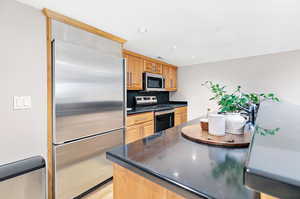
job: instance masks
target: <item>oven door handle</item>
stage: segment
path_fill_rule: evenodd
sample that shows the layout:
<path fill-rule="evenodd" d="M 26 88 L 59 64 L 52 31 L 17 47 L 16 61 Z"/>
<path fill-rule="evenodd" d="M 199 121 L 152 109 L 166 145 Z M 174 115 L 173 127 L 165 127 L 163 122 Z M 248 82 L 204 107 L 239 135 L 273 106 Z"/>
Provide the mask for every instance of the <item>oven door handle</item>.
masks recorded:
<path fill-rule="evenodd" d="M 172 110 L 168 110 L 164 111 L 155 112 L 155 116 L 164 115 L 165 114 L 174 113 L 175 112 L 173 108 Z"/>

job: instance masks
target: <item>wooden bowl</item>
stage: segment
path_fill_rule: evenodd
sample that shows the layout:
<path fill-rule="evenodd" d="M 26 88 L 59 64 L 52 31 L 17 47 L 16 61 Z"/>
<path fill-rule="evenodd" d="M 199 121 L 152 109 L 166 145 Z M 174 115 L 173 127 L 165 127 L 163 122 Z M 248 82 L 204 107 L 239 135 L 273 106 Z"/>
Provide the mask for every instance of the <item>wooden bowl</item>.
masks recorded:
<path fill-rule="evenodd" d="M 208 131 L 208 119 L 206 118 L 204 118 L 200 120 L 200 125 L 202 130 L 207 131 Z"/>

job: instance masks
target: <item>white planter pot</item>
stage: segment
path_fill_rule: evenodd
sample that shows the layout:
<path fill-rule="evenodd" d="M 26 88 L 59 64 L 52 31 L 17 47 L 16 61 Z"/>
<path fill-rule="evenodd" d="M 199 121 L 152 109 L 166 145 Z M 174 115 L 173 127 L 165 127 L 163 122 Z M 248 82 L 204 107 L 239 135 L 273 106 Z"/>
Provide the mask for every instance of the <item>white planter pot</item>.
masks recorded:
<path fill-rule="evenodd" d="M 208 129 L 208 133 L 215 136 L 224 136 L 225 134 L 225 126 L 226 120 L 224 115 L 218 114 L 210 114 L 208 117 L 208 124 L 209 122 Z"/>
<path fill-rule="evenodd" d="M 237 134 L 243 134 L 244 132 L 244 127 L 246 123 L 246 119 L 243 117 L 238 113 L 227 113 L 225 114 L 226 122 L 226 133 Z"/>

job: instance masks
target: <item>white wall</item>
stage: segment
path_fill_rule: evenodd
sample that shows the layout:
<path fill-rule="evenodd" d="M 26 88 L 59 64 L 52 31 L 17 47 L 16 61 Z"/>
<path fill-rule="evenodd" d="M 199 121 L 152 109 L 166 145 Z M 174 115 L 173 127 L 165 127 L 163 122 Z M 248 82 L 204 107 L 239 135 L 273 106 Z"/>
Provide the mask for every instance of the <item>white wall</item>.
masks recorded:
<path fill-rule="evenodd" d="M 241 85 L 245 91 L 258 92 L 273 92 L 279 96 L 283 100 L 296 104 L 300 104 L 300 50 L 290 52 L 267 55 L 245 58 L 219 62 L 180 67 L 178 70 L 178 91 L 170 95 L 172 100 L 187 100 L 189 104 L 189 120 L 203 115 L 208 107 L 216 108 L 215 104 L 207 101 L 211 95 L 211 92 L 206 88 L 200 85 L 207 80 L 227 85 L 232 89 L 232 86 Z"/>
<path fill-rule="evenodd" d="M 36 155 L 43 155 L 46 159 L 46 145 L 47 123 L 46 116 L 47 111 L 46 62 L 46 37 L 45 18 L 40 11 L 12 0 L 1 0 L 0 5 L 0 103 L 0 164 L 3 164 Z M 13 111 L 13 96 L 21 96 L 23 95 L 32 97 L 32 108 L 28 110 Z"/>

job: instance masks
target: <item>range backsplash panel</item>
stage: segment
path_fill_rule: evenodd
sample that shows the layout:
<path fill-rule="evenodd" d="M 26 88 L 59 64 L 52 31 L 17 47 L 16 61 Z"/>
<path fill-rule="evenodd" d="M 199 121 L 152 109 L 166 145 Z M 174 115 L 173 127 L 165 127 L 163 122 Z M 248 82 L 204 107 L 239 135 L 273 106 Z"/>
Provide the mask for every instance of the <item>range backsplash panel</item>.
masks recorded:
<path fill-rule="evenodd" d="M 127 91 L 127 107 L 134 107 L 135 105 L 134 97 L 137 96 L 156 96 L 159 104 L 164 104 L 169 103 L 169 93 L 168 91 L 158 92 L 157 91 L 153 92 L 138 91 L 134 91 L 131 90 Z"/>

